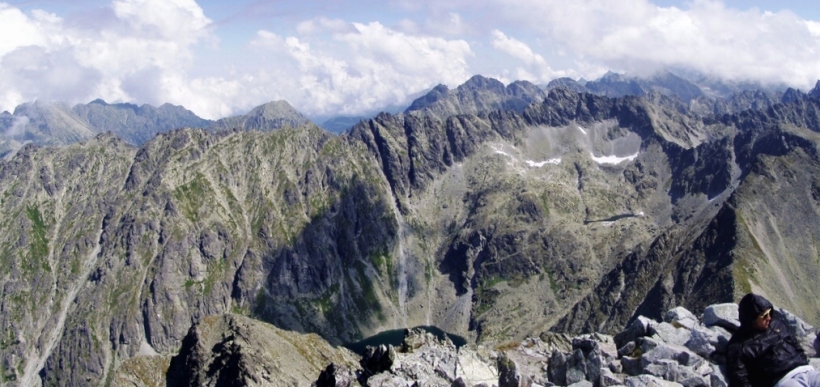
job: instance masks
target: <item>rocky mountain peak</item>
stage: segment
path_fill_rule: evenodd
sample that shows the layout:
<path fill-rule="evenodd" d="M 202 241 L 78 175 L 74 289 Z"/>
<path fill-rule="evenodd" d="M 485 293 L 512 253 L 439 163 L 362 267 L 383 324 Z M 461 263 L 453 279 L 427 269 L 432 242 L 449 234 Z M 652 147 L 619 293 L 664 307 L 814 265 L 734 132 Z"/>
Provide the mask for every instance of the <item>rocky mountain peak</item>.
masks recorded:
<path fill-rule="evenodd" d="M 304 116 L 294 108 L 286 101 L 282 100 L 272 101 L 259 106 L 251 110 L 247 115 L 250 116 L 257 116 L 268 119 L 302 117 Z"/>
<path fill-rule="evenodd" d="M 563 78 L 558 78 L 551 81 L 547 84 L 546 88 L 548 91 L 557 88 L 565 88 L 577 93 L 590 92 L 585 86 L 579 82 L 571 78 L 567 77 L 561 77 Z"/>
<path fill-rule="evenodd" d="M 612 97 L 617 97 L 629 95 L 640 96 L 644 96 L 654 91 L 669 96 L 675 96 L 686 102 L 704 96 L 703 91 L 697 85 L 678 76 L 668 71 L 661 71 L 646 77 L 638 77 L 619 74 L 610 71 L 597 80 L 585 83 L 585 87 L 594 93 L 600 94 Z"/>
<path fill-rule="evenodd" d="M 808 96 L 815 99 L 820 99 L 820 80 L 818 80 L 815 85 L 814 88 L 809 91 Z"/>
<path fill-rule="evenodd" d="M 269 131 L 279 129 L 288 126 L 295 128 L 308 124 L 311 121 L 285 101 L 281 100 L 279 101 L 273 101 L 256 107 L 246 114 L 221 119 L 212 124 L 208 129 L 217 131 L 224 130 L 228 130 L 236 128 L 246 130 Z"/>
<path fill-rule="evenodd" d="M 521 112 L 531 103 L 543 101 L 546 96 L 545 92 L 532 83 L 525 81 L 518 81 L 506 86 L 498 80 L 476 75 L 454 90 L 450 90 L 441 84 L 425 95 L 415 100 L 405 112 L 420 111 L 437 117 L 443 120 L 452 115 L 465 114 L 475 114 L 497 110 L 509 110 Z"/>
<path fill-rule="evenodd" d="M 505 93 L 505 87 L 503 83 L 495 79 L 491 78 L 487 78 L 481 75 L 475 75 L 457 88 L 472 91 L 480 90 L 493 91 L 499 93 Z"/>

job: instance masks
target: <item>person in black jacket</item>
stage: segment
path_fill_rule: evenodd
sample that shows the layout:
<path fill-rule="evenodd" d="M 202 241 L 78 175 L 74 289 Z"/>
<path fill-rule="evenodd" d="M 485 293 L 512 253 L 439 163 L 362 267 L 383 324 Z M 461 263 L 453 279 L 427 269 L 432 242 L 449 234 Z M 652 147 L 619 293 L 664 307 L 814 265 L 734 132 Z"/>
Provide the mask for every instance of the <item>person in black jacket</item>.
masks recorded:
<path fill-rule="evenodd" d="M 738 331 L 733 334 L 728 345 L 727 356 L 730 387 L 770 387 L 774 386 L 781 387 L 803 386 L 820 387 L 820 373 L 808 364 L 808 359 L 799 343 L 772 304 L 762 296 L 749 293 L 742 298 L 738 306 L 739 318 L 741 325 Z"/>

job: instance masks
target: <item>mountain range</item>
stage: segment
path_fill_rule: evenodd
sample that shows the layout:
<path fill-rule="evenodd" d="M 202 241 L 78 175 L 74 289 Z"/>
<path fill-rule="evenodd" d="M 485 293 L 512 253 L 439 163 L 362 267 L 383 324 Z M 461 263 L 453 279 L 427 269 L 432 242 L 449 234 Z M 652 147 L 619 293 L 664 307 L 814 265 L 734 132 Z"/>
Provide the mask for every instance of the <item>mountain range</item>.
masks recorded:
<path fill-rule="evenodd" d="M 0 123 L 29 143 L 0 163 L 0 247 L 2 263 L 0 310 L 0 380 L 6 385 L 104 385 L 128 369 L 163 375 L 194 324 L 225 313 L 248 316 L 294 332 L 314 333 L 334 345 L 354 342 L 385 330 L 430 324 L 477 343 L 497 343 L 549 332 L 618 332 L 641 315 L 656 319 L 677 306 L 700 311 L 710 304 L 734 301 L 747 291 L 757 292 L 817 325 L 820 311 L 813 295 L 818 293 L 820 222 L 820 87 L 805 94 L 796 90 L 740 92 L 727 99 L 689 93 L 689 101 L 674 92 L 679 82 L 663 78 L 663 88 L 644 87 L 645 94 L 616 96 L 579 92 L 568 81 L 545 90 L 525 81 L 509 84 L 478 76 L 453 90 L 439 85 L 400 114 L 379 114 L 335 135 L 315 126 L 285 103 L 267 104 L 244 116 L 182 129 L 170 128 L 196 116 L 177 106 L 155 108 L 97 102 L 68 109 L 64 105 L 32 103 L 0 116 Z M 161 112 L 174 120 L 154 119 L 156 133 L 143 143 L 125 122 L 138 122 L 143 127 Z M 109 128 L 105 134 L 91 120 L 132 135 L 128 140 Z M 627 78 L 609 77 L 611 91 L 617 83 L 632 84 Z"/>
<path fill-rule="evenodd" d="M 474 114 L 496 110 L 511 110 L 521 113 L 530 103 L 543 101 L 548 91 L 558 87 L 566 88 L 578 93 L 586 93 L 611 97 L 638 96 L 653 99 L 664 97 L 672 99 L 681 112 L 702 116 L 730 114 L 750 109 L 765 109 L 786 99 L 806 96 L 801 92 L 786 87 L 764 86 L 752 83 L 733 83 L 711 79 L 700 74 L 687 74 L 680 76 L 668 71 L 663 71 L 647 77 L 630 76 L 609 72 L 595 81 L 575 80 L 568 78 L 560 78 L 540 87 L 526 81 L 517 81 L 505 86 L 501 82 L 478 75 L 451 91 L 444 85 L 438 85 L 412 102 L 403 112 L 422 111 L 444 118 L 454 114 Z M 88 139 L 97 134 L 110 131 L 131 145 L 139 146 L 160 133 L 182 127 L 205 128 L 212 131 L 237 129 L 248 130 L 274 130 L 286 126 L 297 127 L 312 121 L 284 101 L 273 101 L 256 107 L 244 114 L 223 118 L 216 121 L 203 119 L 181 106 L 166 104 L 156 107 L 146 104 L 139 106 L 128 103 L 110 104 L 98 99 L 85 104 L 77 104 L 73 108 L 59 102 L 29 102 L 18 106 L 13 113 L 0 112 L 0 157 L 7 157 L 27 143 L 39 145 L 65 145 Z M 337 134 L 345 132 L 361 121 L 368 120 L 367 116 L 338 116 L 321 120 L 320 127 Z M 816 87 L 810 93 L 820 94 L 820 88 Z M 401 111 L 391 106 L 388 111 Z"/>

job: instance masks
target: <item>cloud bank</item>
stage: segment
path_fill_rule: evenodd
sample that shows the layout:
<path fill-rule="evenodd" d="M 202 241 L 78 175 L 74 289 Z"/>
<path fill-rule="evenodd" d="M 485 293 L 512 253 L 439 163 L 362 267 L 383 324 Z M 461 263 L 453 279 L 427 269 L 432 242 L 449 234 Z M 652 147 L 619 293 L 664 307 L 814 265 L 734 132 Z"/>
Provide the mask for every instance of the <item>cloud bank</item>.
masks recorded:
<path fill-rule="evenodd" d="M 238 42 L 220 36 L 224 28 L 194 0 L 115 0 L 81 14 L 68 16 L 40 10 L 26 11 L 0 2 L 0 110 L 10 110 L 20 103 L 37 99 L 76 103 L 99 99 L 159 105 L 166 102 L 183 105 L 203 117 L 214 118 L 240 113 L 267 101 L 283 99 L 309 115 L 354 115 L 371 113 L 387 105 L 404 105 L 415 95 L 441 83 L 454 87 L 476 73 L 507 81 L 522 79 L 542 84 L 561 76 L 596 78 L 608 70 L 641 74 L 664 68 L 683 68 L 723 79 L 786 84 L 806 90 L 820 77 L 820 24 L 788 11 L 774 13 L 755 9 L 738 10 L 712 0 L 696 0 L 677 7 L 662 7 L 645 0 L 602 1 L 496 0 L 481 2 L 393 1 L 399 15 L 385 16 L 364 9 L 374 4 L 351 2 L 344 5 L 345 13 L 271 19 Z M 351 20 L 358 6 L 366 20 Z M 218 57 L 224 68 L 209 66 Z"/>

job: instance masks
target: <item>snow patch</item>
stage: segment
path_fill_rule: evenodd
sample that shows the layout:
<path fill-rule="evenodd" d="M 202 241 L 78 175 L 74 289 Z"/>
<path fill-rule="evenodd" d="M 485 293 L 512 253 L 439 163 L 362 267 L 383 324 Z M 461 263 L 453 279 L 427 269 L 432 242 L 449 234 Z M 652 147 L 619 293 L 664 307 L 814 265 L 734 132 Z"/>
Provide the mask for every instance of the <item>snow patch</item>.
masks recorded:
<path fill-rule="evenodd" d="M 530 167 L 534 167 L 539 168 L 547 164 L 555 165 L 559 165 L 561 162 L 561 158 L 554 158 L 548 160 L 537 162 L 531 160 L 527 160 L 525 161 Z"/>
<path fill-rule="evenodd" d="M 530 167 L 537 168 L 543 167 L 546 164 L 557 165 L 561 163 L 561 158 L 554 158 L 546 160 L 535 162 L 537 161 L 527 160 L 523 161 Z M 505 156 L 511 159 L 509 165 L 513 165 L 516 162 L 521 161 L 512 155 L 503 151 L 499 148 L 491 144 L 491 147 L 495 153 Z"/>
<path fill-rule="evenodd" d="M 514 157 L 507 153 L 497 149 L 495 149 L 495 153 L 500 154 L 506 156 L 510 158 L 512 158 Z"/>
<path fill-rule="evenodd" d="M 596 157 L 591 151 L 590 153 L 591 158 L 597 163 L 602 164 L 610 164 L 615 165 L 620 163 L 624 161 L 631 161 L 635 159 L 639 155 L 639 151 L 634 154 L 626 157 L 608 156 Z"/>

